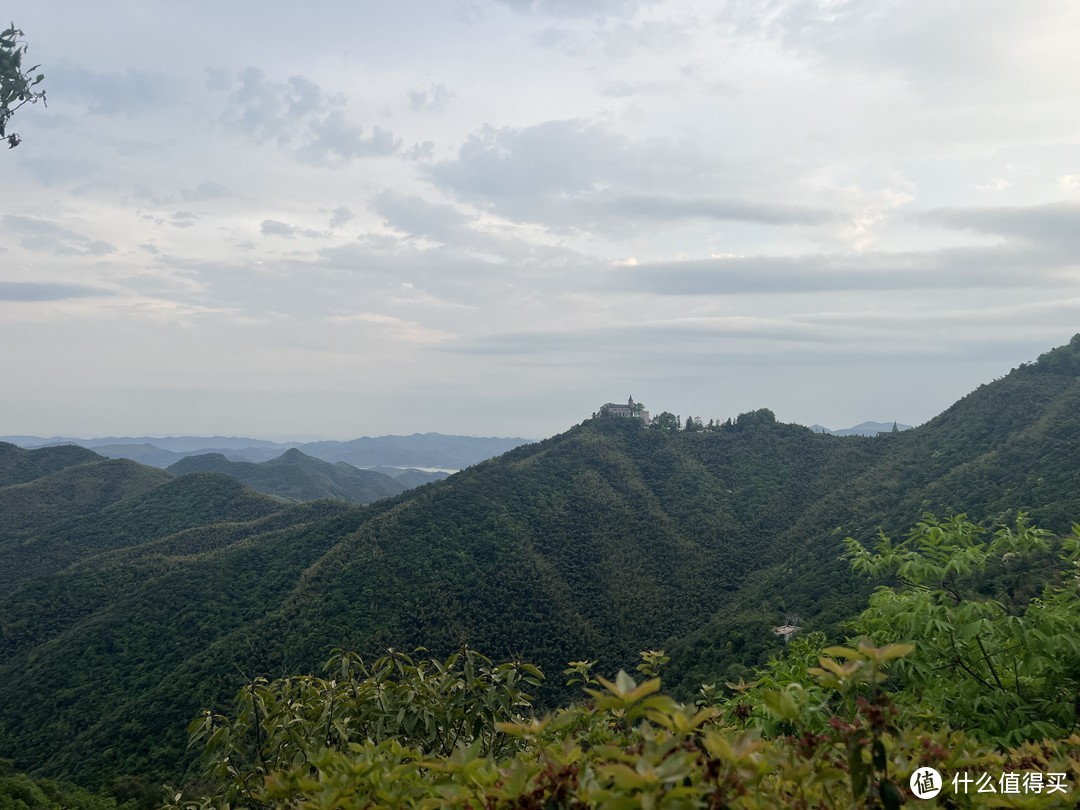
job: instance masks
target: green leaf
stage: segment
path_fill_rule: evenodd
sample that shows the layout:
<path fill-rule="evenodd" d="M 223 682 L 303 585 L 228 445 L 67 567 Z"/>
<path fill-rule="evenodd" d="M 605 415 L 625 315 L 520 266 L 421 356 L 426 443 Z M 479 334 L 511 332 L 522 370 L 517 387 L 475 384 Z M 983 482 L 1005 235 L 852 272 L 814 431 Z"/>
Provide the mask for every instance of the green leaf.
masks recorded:
<path fill-rule="evenodd" d="M 870 771 L 862 756 L 862 746 L 859 742 L 857 737 L 853 736 L 848 741 L 848 760 L 852 792 L 854 798 L 858 801 L 867 792 L 870 775 Z"/>
<path fill-rule="evenodd" d="M 887 780 L 880 783 L 880 796 L 884 810 L 898 810 L 901 808 L 903 801 L 901 793 L 893 782 Z"/>
<path fill-rule="evenodd" d="M 774 691 L 770 690 L 762 693 L 762 699 L 768 711 L 775 716 L 784 720 L 793 721 L 799 718 L 800 714 L 798 703 L 789 690 Z"/>
<path fill-rule="evenodd" d="M 915 650 L 915 644 L 890 643 L 877 650 L 879 660 L 885 661 L 905 657 Z"/>

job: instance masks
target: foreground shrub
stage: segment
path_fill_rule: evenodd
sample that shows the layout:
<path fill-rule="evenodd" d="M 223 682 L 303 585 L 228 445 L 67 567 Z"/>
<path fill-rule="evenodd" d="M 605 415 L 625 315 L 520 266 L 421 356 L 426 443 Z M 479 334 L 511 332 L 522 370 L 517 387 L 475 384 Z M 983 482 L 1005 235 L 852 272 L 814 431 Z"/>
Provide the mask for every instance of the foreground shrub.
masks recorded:
<path fill-rule="evenodd" d="M 1022 514 L 1013 527 L 984 528 L 961 515 L 942 521 L 928 516 L 898 545 L 882 534 L 872 554 L 849 537 L 846 551 L 857 571 L 890 580 L 872 594 L 869 608 L 851 623 L 856 632 L 883 641 L 913 641 L 918 652 L 897 664 L 899 701 L 925 722 L 944 722 L 1002 746 L 1015 746 L 1026 740 L 1067 735 L 1077 730 L 1077 711 L 1080 692 L 1080 525 L 1066 539 L 1030 526 Z"/>
<path fill-rule="evenodd" d="M 217 787 L 206 797 L 186 802 L 177 796 L 172 807 L 520 807 L 686 808 L 899 807 L 911 794 L 907 780 L 917 768 L 937 768 L 948 785 L 953 776 L 988 774 L 998 781 L 1005 773 L 1059 774 L 1067 791 L 990 797 L 1009 807 L 1072 807 L 1080 759 L 1080 737 L 1028 743 L 1003 752 L 960 731 L 898 727 L 898 709 L 886 688 L 886 670 L 912 653 L 910 645 L 875 647 L 865 640 L 855 648 L 827 647 L 809 674 L 817 691 L 763 690 L 760 695 L 764 722 L 787 726 L 788 733 L 768 736 L 737 709 L 746 696 L 737 694 L 720 705 L 687 706 L 661 693 L 659 677 L 638 681 L 621 671 L 613 682 L 594 675 L 586 663 L 567 671 L 588 684 L 586 702 L 537 718 L 521 716 L 499 720 L 528 706 L 505 682 L 540 674 L 517 663 L 494 665 L 471 651 L 421 664 L 395 653 L 392 679 L 379 667 L 381 682 L 364 669 L 346 669 L 343 680 L 321 681 L 326 691 L 317 691 L 314 679 L 289 679 L 250 687 L 239 697 L 237 718 L 203 718 L 193 737 L 206 743 L 207 773 Z M 971 787 L 969 793 L 948 792 L 953 807 L 995 806 Z M 338 709 L 370 687 L 361 721 Z M 461 662 L 470 658 L 481 666 L 467 678 Z M 813 726 L 805 725 L 806 700 L 814 702 Z M 378 682 L 392 696 L 380 702 Z"/>

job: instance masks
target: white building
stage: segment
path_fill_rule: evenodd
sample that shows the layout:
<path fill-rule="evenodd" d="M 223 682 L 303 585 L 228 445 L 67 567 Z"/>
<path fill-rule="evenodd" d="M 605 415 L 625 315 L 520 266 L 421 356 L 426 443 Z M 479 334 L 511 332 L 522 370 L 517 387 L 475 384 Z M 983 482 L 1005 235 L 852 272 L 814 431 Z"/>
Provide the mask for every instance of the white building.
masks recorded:
<path fill-rule="evenodd" d="M 609 403 L 603 404 L 599 410 L 600 415 L 605 415 L 635 418 L 640 418 L 643 422 L 647 424 L 649 420 L 649 415 L 641 403 L 635 403 L 631 396 L 626 404 Z"/>

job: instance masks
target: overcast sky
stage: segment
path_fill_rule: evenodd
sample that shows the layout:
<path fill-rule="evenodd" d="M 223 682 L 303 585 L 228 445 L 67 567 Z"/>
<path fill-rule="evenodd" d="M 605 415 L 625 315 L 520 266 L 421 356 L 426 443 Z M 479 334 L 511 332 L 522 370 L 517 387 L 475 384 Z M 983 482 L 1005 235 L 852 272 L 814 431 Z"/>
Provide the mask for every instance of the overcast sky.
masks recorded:
<path fill-rule="evenodd" d="M 26 33 L 30 64 L 42 63 L 49 106 L 23 107 L 10 122 L 24 144 L 0 154 L 0 433 L 49 435 L 226 434 L 339 438 L 420 431 L 542 438 L 582 421 L 606 401 L 642 400 L 650 410 L 720 419 L 767 406 L 782 420 L 842 427 L 868 419 L 921 424 L 970 391 L 1080 332 L 1080 5 L 1072 0 L 751 0 L 653 3 L 616 0 L 433 0 L 429 2 L 51 2 L 16 0 L 3 10 Z"/>

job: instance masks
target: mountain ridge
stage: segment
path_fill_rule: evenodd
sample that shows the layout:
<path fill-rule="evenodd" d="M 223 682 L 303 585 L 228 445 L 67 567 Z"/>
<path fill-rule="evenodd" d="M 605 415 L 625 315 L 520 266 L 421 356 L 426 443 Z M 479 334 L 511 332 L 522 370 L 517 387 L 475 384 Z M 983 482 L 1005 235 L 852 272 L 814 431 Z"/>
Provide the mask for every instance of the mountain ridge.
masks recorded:
<path fill-rule="evenodd" d="M 912 429 L 911 425 L 895 422 L 884 422 L 866 421 L 848 428 L 834 430 L 818 424 L 809 426 L 812 431 L 829 435 L 842 436 L 860 436 L 873 437 L 881 433 L 890 433 L 895 425 L 898 432 Z"/>
<path fill-rule="evenodd" d="M 227 475 L 260 492 L 297 501 L 308 501 L 323 498 L 339 498 L 350 502 L 362 504 L 402 493 L 408 488 L 401 482 L 385 474 L 356 468 L 344 462 L 330 463 L 305 454 L 297 448 L 291 448 L 276 458 L 263 462 L 237 462 L 217 453 L 187 456 L 167 468 L 169 472 L 182 475 L 194 472 L 216 472 Z"/>
<path fill-rule="evenodd" d="M 85 447 L 110 457 L 122 457 L 165 468 L 186 456 L 219 453 L 235 461 L 261 462 L 269 460 L 292 448 L 300 449 L 308 455 L 330 462 L 344 461 L 355 467 L 426 467 L 458 470 L 531 441 L 517 437 L 475 437 L 430 432 L 360 438 L 344 441 L 276 442 L 238 437 L 109 437 L 94 439 L 78 439 L 57 437 L 9 436 L 0 439 L 30 449 L 68 444 Z"/>
<path fill-rule="evenodd" d="M 975 390 L 919 429 L 869 438 L 821 436 L 802 426 L 779 424 L 767 410 L 748 414 L 714 431 L 667 433 L 618 416 L 590 419 L 555 437 L 517 448 L 428 487 L 355 508 L 323 501 L 291 507 L 269 499 L 230 509 L 244 489 L 211 473 L 197 473 L 202 499 L 214 502 L 200 516 L 190 514 L 196 502 L 164 487 L 85 516 L 86 525 L 109 526 L 109 547 L 22 581 L 0 603 L 0 714 L 0 754 L 88 781 L 126 772 L 169 776 L 185 766 L 183 727 L 198 709 L 228 699 L 243 674 L 314 671 L 333 645 L 368 653 L 423 644 L 438 655 L 465 642 L 497 657 L 523 656 L 540 664 L 550 676 L 544 699 L 558 697 L 557 674 L 569 659 L 599 659 L 604 670 L 631 668 L 641 647 L 665 647 L 672 658 L 666 680 L 690 694 L 701 681 L 734 678 L 783 645 L 770 631 L 789 611 L 801 614 L 803 627 L 827 629 L 866 596 L 866 585 L 838 563 L 841 532 L 872 539 L 878 528 L 901 532 L 925 510 L 961 509 L 997 521 L 1023 507 L 1048 528 L 1065 528 L 1080 512 L 1080 340 Z M 29 540 L 48 548 L 70 535 L 73 525 L 57 526 Z M 7 566 L 6 545 L 0 533 L 0 570 Z M 33 688 L 39 700 L 14 700 Z M 151 519 L 142 505 L 155 492 Z"/>

